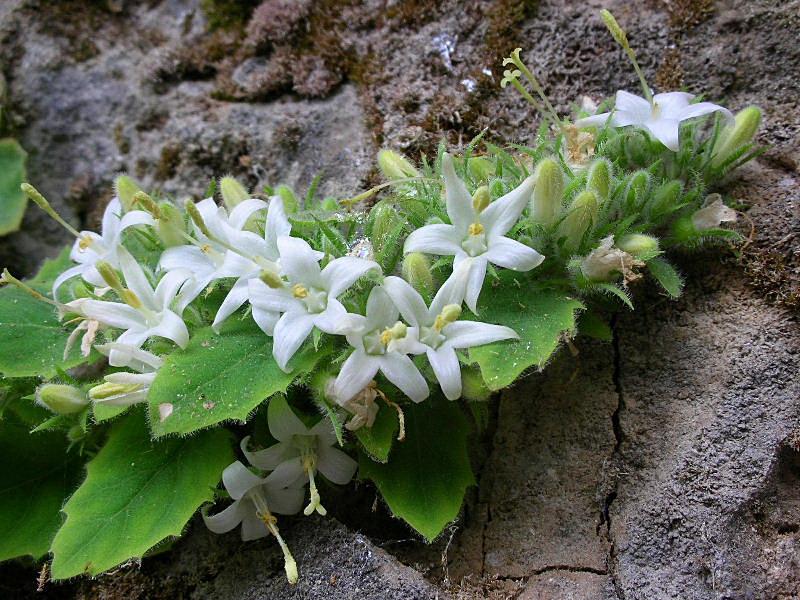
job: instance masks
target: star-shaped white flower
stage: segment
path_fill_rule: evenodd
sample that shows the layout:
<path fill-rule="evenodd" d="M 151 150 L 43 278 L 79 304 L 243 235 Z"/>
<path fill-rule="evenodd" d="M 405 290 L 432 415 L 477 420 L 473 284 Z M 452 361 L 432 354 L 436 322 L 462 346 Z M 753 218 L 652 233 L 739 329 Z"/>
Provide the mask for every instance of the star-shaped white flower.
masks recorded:
<path fill-rule="evenodd" d="M 105 383 L 92 387 L 89 391 L 89 397 L 95 402 L 115 406 L 128 406 L 146 401 L 149 388 L 155 378 L 157 371 L 163 364 L 163 359 L 151 353 L 140 348 L 116 342 L 95 346 L 98 351 L 109 357 L 111 366 L 126 367 L 137 372 L 117 372 L 109 374 L 104 377 Z"/>
<path fill-rule="evenodd" d="M 173 247 L 165 250 L 160 259 L 160 267 L 165 270 L 187 269 L 194 275 L 181 291 L 178 306 L 181 311 L 207 288 L 210 283 L 219 279 L 231 277 L 239 278 L 257 272 L 264 267 L 276 269 L 273 264 L 258 265 L 252 258 L 268 252 L 268 243 L 255 233 L 243 230 L 248 220 L 256 211 L 266 208 L 268 204 L 258 199 L 249 199 L 237 205 L 229 215 L 224 207 L 217 206 L 212 197 L 208 198 L 195 205 L 213 239 L 209 239 L 195 224 L 194 237 L 199 244 Z M 242 304 L 235 305 L 235 300 L 241 289 L 241 285 L 226 309 L 232 304 L 234 308 L 227 314 L 231 313 Z M 231 247 L 241 251 L 236 253 Z"/>
<path fill-rule="evenodd" d="M 121 242 L 122 233 L 130 227 L 141 225 L 154 225 L 154 219 L 146 212 L 138 210 L 129 212 L 123 215 L 123 209 L 119 199 L 115 197 L 109 203 L 104 212 L 100 234 L 89 231 L 82 231 L 74 244 L 70 253 L 70 258 L 78 264 L 66 270 L 57 277 L 53 285 L 53 298 L 57 300 L 57 291 L 67 280 L 80 275 L 87 282 L 95 286 L 101 287 L 106 285 L 95 266 L 100 261 L 104 261 L 115 267 L 119 267 L 118 254 Z"/>
<path fill-rule="evenodd" d="M 405 320 L 412 326 L 408 331 L 408 337 L 420 345 L 418 352 L 425 352 L 431 366 L 443 392 L 448 399 L 455 400 L 461 396 L 462 386 L 461 371 L 456 349 L 463 349 L 507 339 L 518 339 L 516 332 L 508 327 L 472 321 L 456 321 L 460 314 L 459 293 L 457 286 L 458 277 L 452 277 L 442 286 L 429 307 L 419 293 L 402 278 L 391 276 L 384 280 L 383 286 Z"/>
<path fill-rule="evenodd" d="M 644 128 L 671 150 L 677 152 L 679 148 L 679 129 L 682 121 L 719 111 L 729 119 L 733 119 L 732 114 L 725 108 L 709 102 L 690 103 L 696 96 L 685 92 L 668 92 L 654 95 L 652 104 L 645 99 L 625 91 L 619 90 L 616 95 L 615 106 L 612 112 L 598 114 L 580 119 L 575 123 L 578 127 L 601 126 L 610 120 L 611 127 L 622 127 L 632 125 Z"/>
<path fill-rule="evenodd" d="M 371 269 L 380 272 L 380 266 L 373 261 L 347 256 L 334 259 L 322 270 L 319 265 L 320 255 L 304 240 L 288 236 L 279 236 L 277 240 L 281 272 L 288 278 L 288 283 L 277 281 L 272 283 L 278 287 L 271 287 L 258 278 L 249 279 L 249 296 L 255 319 L 264 332 L 273 337 L 273 356 L 281 369 L 289 373 L 288 362 L 315 327 L 326 333 L 337 333 L 347 312 L 337 298 Z M 282 313 L 276 324 L 271 318 L 278 313 Z"/>
<path fill-rule="evenodd" d="M 437 224 L 425 226 L 412 232 L 405 241 L 404 253 L 417 252 L 455 256 L 455 265 L 466 260 L 471 267 L 466 271 L 465 301 L 473 312 L 477 312 L 477 303 L 483 284 L 488 263 L 518 271 L 526 271 L 537 267 L 545 258 L 535 250 L 505 235 L 517 222 L 530 199 L 535 183 L 533 176 L 529 177 L 513 190 L 484 208 L 475 205 L 465 185 L 456 175 L 452 158 L 449 154 L 443 154 L 442 169 L 445 186 L 447 211 L 452 224 Z"/>
<path fill-rule="evenodd" d="M 409 351 L 408 344 L 413 341 L 406 338 L 405 326 L 398 322 L 399 310 L 382 287 L 376 286 L 371 290 L 367 303 L 366 316 L 349 314 L 345 328 L 347 340 L 354 349 L 343 365 L 333 385 L 333 394 L 337 403 L 343 405 L 366 387 L 379 371 L 406 395 L 415 402 L 420 402 L 429 396 L 428 384 L 408 355 Z"/>
<path fill-rule="evenodd" d="M 320 503 L 320 498 L 315 481 L 315 476 L 318 471 L 333 483 L 343 485 L 349 482 L 357 469 L 357 463 L 345 453 L 333 447 L 337 441 L 331 422 L 324 418 L 312 428 L 306 427 L 293 411 L 283 396 L 275 396 L 268 405 L 268 424 L 270 433 L 279 442 L 261 451 L 250 452 L 248 448 L 249 436 L 242 440 L 241 448 L 249 462 L 260 469 L 272 471 L 270 477 L 282 485 L 291 486 L 308 481 L 310 486 L 310 501 L 304 512 L 307 516 L 315 511 L 323 515 L 327 513 Z"/>
<path fill-rule="evenodd" d="M 114 341 L 138 348 L 150 337 L 162 337 L 170 340 L 183 349 L 188 342 L 189 334 L 185 323 L 172 307 L 180 288 L 192 276 L 189 271 L 181 269 L 169 272 L 162 277 L 154 290 L 141 267 L 126 249 L 119 248 L 119 263 L 127 288 L 125 292 L 126 303 L 96 300 L 89 298 L 81 298 L 68 303 L 66 307 L 85 318 L 94 320 L 106 326 L 126 330 Z M 112 349 L 110 353 L 110 364 L 124 364 L 118 356 L 118 351 Z"/>

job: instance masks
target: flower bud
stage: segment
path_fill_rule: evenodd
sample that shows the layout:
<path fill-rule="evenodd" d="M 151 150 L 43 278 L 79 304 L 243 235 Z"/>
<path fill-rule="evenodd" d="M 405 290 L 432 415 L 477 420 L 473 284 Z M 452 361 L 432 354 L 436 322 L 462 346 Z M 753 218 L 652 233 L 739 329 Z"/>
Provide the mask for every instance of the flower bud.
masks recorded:
<path fill-rule="evenodd" d="M 621 250 L 636 258 L 647 261 L 660 253 L 659 243 L 657 238 L 643 234 L 629 234 L 622 237 L 617 241 L 616 246 Z"/>
<path fill-rule="evenodd" d="M 701 231 L 719 227 L 722 222 L 733 222 L 737 219 L 736 211 L 730 208 L 723 203 L 722 197 L 719 194 L 715 193 L 707 196 L 703 207 L 692 214 L 691 218 L 692 224 L 697 231 Z"/>
<path fill-rule="evenodd" d="M 656 188 L 649 203 L 649 209 L 651 214 L 666 214 L 676 207 L 679 201 L 684 186 L 680 180 L 673 180 L 662 184 Z"/>
<path fill-rule="evenodd" d="M 226 207 L 230 210 L 242 202 L 252 197 L 244 186 L 232 176 L 224 176 L 219 181 L 220 192 Z"/>
<path fill-rule="evenodd" d="M 564 238 L 564 249 L 569 252 L 574 252 L 578 250 L 585 234 L 593 225 L 596 218 L 598 209 L 597 197 L 594 191 L 586 190 L 578 195 L 569 207 L 566 215 L 558 227 L 558 238 Z"/>
<path fill-rule="evenodd" d="M 397 244 L 397 237 L 395 234 L 402 225 L 403 220 L 393 205 L 387 202 L 380 202 L 371 209 L 368 217 L 367 228 L 368 235 L 373 245 L 373 248 L 376 255 L 383 255 L 386 250 L 386 244 Z"/>
<path fill-rule="evenodd" d="M 735 152 L 743 146 L 751 142 L 757 133 L 761 120 L 762 112 L 757 106 L 750 106 L 736 114 L 733 124 L 729 125 L 722 131 L 716 144 L 712 166 L 717 167 L 723 163 Z"/>
<path fill-rule="evenodd" d="M 122 283 L 113 267 L 108 262 L 100 260 L 96 263 L 95 267 L 107 285 L 112 289 L 118 292 L 123 289 Z"/>
<path fill-rule="evenodd" d="M 403 278 L 415 289 L 424 295 L 429 295 L 433 292 L 434 284 L 429 260 L 426 255 L 418 252 L 413 252 L 406 255 L 403 260 L 401 270 Z"/>
<path fill-rule="evenodd" d="M 564 177 L 560 166 L 557 161 L 551 158 L 545 158 L 538 163 L 534 171 L 535 185 L 531 201 L 531 213 L 534 221 L 548 226 L 553 223 L 561 207 L 561 203 L 564 187 Z"/>
<path fill-rule="evenodd" d="M 484 157 L 473 157 L 468 160 L 467 166 L 474 179 L 481 182 L 488 181 L 490 177 L 494 175 L 496 168 L 494 162 Z"/>
<path fill-rule="evenodd" d="M 483 185 L 476 189 L 472 197 L 472 201 L 473 207 L 478 214 L 490 205 L 491 199 L 490 193 L 488 187 Z"/>
<path fill-rule="evenodd" d="M 388 149 L 379 151 L 377 159 L 379 168 L 385 177 L 390 180 L 402 179 L 419 176 L 419 172 L 403 155 Z"/>
<path fill-rule="evenodd" d="M 280 185 L 276 188 L 275 192 L 283 201 L 285 211 L 288 215 L 297 212 L 299 208 L 299 202 L 293 191 L 287 185 Z"/>
<path fill-rule="evenodd" d="M 462 397 L 469 401 L 487 401 L 491 395 L 491 390 L 487 387 L 479 370 L 472 367 L 462 367 Z"/>
<path fill-rule="evenodd" d="M 199 210 L 194 202 L 190 200 L 187 200 L 184 206 L 186 211 L 199 231 L 208 238 L 212 238 L 213 237 L 206 224 Z"/>
<path fill-rule="evenodd" d="M 132 199 L 132 205 L 138 205 L 157 219 L 161 216 L 159 207 L 149 195 L 142 191 L 134 192 Z"/>
<path fill-rule="evenodd" d="M 160 216 L 156 223 L 156 230 L 160 238 L 166 247 L 172 247 L 182 245 L 186 243 L 185 239 L 183 235 L 186 231 L 183 215 L 175 206 L 168 202 L 164 202 L 159 205 Z"/>
<path fill-rule="evenodd" d="M 142 191 L 140 186 L 130 177 L 126 175 L 120 175 L 115 179 L 114 184 L 115 193 L 126 212 L 133 209 L 134 199 L 134 195 L 138 192 Z"/>
<path fill-rule="evenodd" d="M 625 193 L 625 205 L 628 211 L 632 211 L 641 209 L 650 186 L 650 175 L 647 171 L 641 170 L 634 173 L 630 178 Z"/>
<path fill-rule="evenodd" d="M 609 197 L 611 189 L 611 179 L 612 167 L 608 160 L 602 159 L 595 159 L 589 167 L 587 174 L 587 189 L 594 191 L 597 195 L 600 203 L 606 201 Z"/>
<path fill-rule="evenodd" d="M 48 409 L 57 414 L 63 415 L 74 414 L 80 412 L 88 405 L 89 401 L 88 395 L 82 390 L 76 387 L 70 385 L 54 384 L 46 384 L 39 387 L 36 392 L 36 400 L 39 405 Z"/>

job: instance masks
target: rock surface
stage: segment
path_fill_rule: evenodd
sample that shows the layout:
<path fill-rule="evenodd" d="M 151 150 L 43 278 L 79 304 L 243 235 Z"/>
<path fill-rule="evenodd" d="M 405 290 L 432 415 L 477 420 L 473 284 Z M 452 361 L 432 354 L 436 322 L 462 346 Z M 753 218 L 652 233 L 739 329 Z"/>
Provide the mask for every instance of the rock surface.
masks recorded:
<path fill-rule="evenodd" d="M 643 66 L 659 90 L 684 85 L 736 110 L 754 102 L 764 108 L 766 154 L 725 190 L 743 204 L 753 225 L 752 241 L 738 254 L 678 257 L 690 283 L 682 300 L 672 303 L 642 285 L 635 312 L 618 315 L 613 345 L 577 340 L 578 356 L 563 350 L 548 367 L 501 395 L 480 483 L 458 526 L 429 548 L 379 513 L 368 513 L 371 496 L 360 514 L 340 515 L 349 528 L 327 521 L 292 520 L 283 526 L 304 573 L 300 586 L 289 593 L 284 583 L 279 552 L 271 543 L 241 545 L 234 536 L 214 537 L 197 527 L 172 551 L 93 582 L 48 587 L 49 595 L 94 598 L 221 597 L 232 598 L 512 598 L 639 599 L 794 598 L 800 595 L 800 338 L 795 312 L 800 278 L 800 119 L 796 102 L 800 91 L 800 1 L 677 0 L 646 3 L 491 0 L 456 2 L 326 0 L 297 4 L 268 0 L 250 18 L 208 31 L 219 15 L 204 15 L 197 0 L 134 3 L 13 1 L 0 4 L 0 66 L 9 84 L 14 131 L 30 153 L 30 177 L 73 222 L 94 227 L 115 172 L 128 170 L 147 185 L 177 196 L 201 194 L 213 176 L 232 171 L 254 187 L 286 181 L 304 193 L 317 173 L 324 173 L 319 193 L 349 197 L 373 181 L 371 157 L 380 145 L 429 154 L 442 136 L 455 146 L 488 127 L 498 136 L 527 141 L 540 119 L 516 95 L 499 89 L 500 59 L 517 45 L 542 77 L 558 109 L 565 112 L 585 94 L 598 99 L 621 87 L 636 91 L 636 78 L 590 7 L 609 6 L 627 30 Z M 69 240 L 32 207 L 21 232 L 3 240 L 0 258 L 24 272 Z"/>

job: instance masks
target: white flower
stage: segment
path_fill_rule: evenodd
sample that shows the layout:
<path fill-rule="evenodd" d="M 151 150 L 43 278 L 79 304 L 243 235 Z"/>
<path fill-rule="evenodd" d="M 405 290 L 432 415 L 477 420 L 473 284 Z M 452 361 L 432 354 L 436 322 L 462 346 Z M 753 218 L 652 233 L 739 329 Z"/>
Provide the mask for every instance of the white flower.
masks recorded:
<path fill-rule="evenodd" d="M 195 205 L 213 239 L 209 239 L 195 224 L 194 233 L 198 245 L 179 246 L 167 249 L 161 256 L 160 265 L 163 270 L 189 269 L 194 277 L 181 290 L 178 307 L 181 311 L 204 291 L 211 282 L 223 278 L 234 277 L 238 278 L 258 273 L 262 267 L 275 268 L 274 264 L 259 265 L 250 258 L 268 253 L 268 243 L 258 235 L 244 229 L 249 218 L 257 211 L 267 207 L 266 203 L 257 199 L 246 200 L 235 207 L 229 216 L 224 207 L 218 207 L 212 198 L 208 198 Z M 240 305 L 236 305 L 228 314 L 232 313 Z M 231 247 L 241 251 L 233 251 Z"/>
<path fill-rule="evenodd" d="M 668 92 L 654 95 L 652 104 L 645 99 L 630 93 L 619 90 L 616 95 L 615 106 L 612 112 L 599 114 L 580 119 L 576 123 L 577 127 L 600 126 L 610 120 L 611 127 L 622 127 L 632 125 L 644 128 L 671 150 L 677 152 L 679 148 L 679 128 L 682 121 L 719 111 L 729 119 L 733 118 L 730 112 L 725 108 L 709 102 L 689 103 L 696 96 L 685 92 Z"/>
<path fill-rule="evenodd" d="M 102 260 L 109 263 L 114 267 L 119 267 L 118 252 L 121 242 L 121 235 L 129 227 L 140 225 L 154 225 L 154 220 L 148 213 L 139 210 L 129 212 L 122 216 L 123 209 L 119 199 L 115 197 L 109 203 L 104 212 L 100 234 L 89 231 L 82 231 L 76 240 L 71 251 L 70 258 L 79 264 L 66 270 L 57 277 L 53 285 L 53 298 L 57 300 L 57 292 L 61 285 L 71 278 L 80 275 L 86 281 L 95 286 L 105 286 L 104 281 L 95 267 L 96 263 Z"/>
<path fill-rule="evenodd" d="M 269 335 L 273 336 L 273 354 L 277 363 L 282 370 L 288 372 L 287 363 L 315 327 L 326 333 L 337 333 L 347 312 L 337 298 L 361 277 L 371 270 L 381 271 L 379 265 L 375 262 L 348 256 L 334 259 L 322 270 L 319 265 L 320 256 L 305 240 L 281 235 L 277 240 L 281 271 L 288 278 L 288 283 L 277 281 L 272 283 L 278 287 L 271 287 L 258 278 L 249 280 L 249 294 L 254 316 L 260 327 Z M 283 313 L 275 324 L 269 316 Z"/>
<path fill-rule="evenodd" d="M 128 406 L 146 401 L 150 386 L 154 380 L 158 369 L 163 365 L 163 359 L 151 353 L 136 347 L 116 342 L 112 342 L 102 345 L 96 346 L 97 350 L 110 357 L 111 366 L 121 366 L 129 368 L 137 372 L 117 372 L 104 376 L 105 383 L 95 386 L 89 390 L 89 397 L 96 403 L 118 406 Z M 111 363 L 112 352 L 114 362 Z"/>
<path fill-rule="evenodd" d="M 237 460 L 225 469 L 222 476 L 224 486 L 234 501 L 229 507 L 210 517 L 205 506 L 201 512 L 204 521 L 209 530 L 215 533 L 226 533 L 241 524 L 241 536 L 244 541 L 259 539 L 270 534 L 274 535 L 284 554 L 286 572 L 288 581 L 293 584 L 297 582 L 298 576 L 296 563 L 279 532 L 276 519 L 272 513 L 283 514 L 295 514 L 302 506 L 304 494 L 303 486 L 286 487 L 277 482 L 273 474 L 263 479 L 257 476 Z"/>
<path fill-rule="evenodd" d="M 443 392 L 448 399 L 455 400 L 461 396 L 462 387 L 461 370 L 455 350 L 471 347 L 507 339 L 518 339 L 516 332 L 508 327 L 471 321 L 456 321 L 461 311 L 458 303 L 459 291 L 457 285 L 458 277 L 453 277 L 441 287 L 429 309 L 419 293 L 403 279 L 396 277 L 387 277 L 382 285 L 406 321 L 412 326 L 408 331 L 408 337 L 419 343 L 426 355 Z"/>
<path fill-rule="evenodd" d="M 294 413 L 283 396 L 275 396 L 268 404 L 268 423 L 271 435 L 279 442 L 263 450 L 251 453 L 248 449 L 249 436 L 242 440 L 241 448 L 250 463 L 263 470 L 272 470 L 270 477 L 286 486 L 290 486 L 309 481 L 310 489 L 310 501 L 303 514 L 309 515 L 315 511 L 322 515 L 326 514 L 316 487 L 315 476 L 318 470 L 333 483 L 343 485 L 349 482 L 357 469 L 357 463 L 345 453 L 333 447 L 337 440 L 330 420 L 323 419 L 312 428 L 308 428 Z"/>
<path fill-rule="evenodd" d="M 379 370 L 407 396 L 415 402 L 420 402 L 429 396 L 429 389 L 427 383 L 408 355 L 408 345 L 413 341 L 406 338 L 405 326 L 398 322 L 399 311 L 383 288 L 375 286 L 368 297 L 366 316 L 348 314 L 347 339 L 354 350 L 343 365 L 334 383 L 333 394 L 338 404 L 343 405 L 365 388 L 374 377 Z"/>
<path fill-rule="evenodd" d="M 589 281 L 603 282 L 608 281 L 614 273 L 621 273 L 626 284 L 637 279 L 639 275 L 634 272 L 634 268 L 644 266 L 644 262 L 637 260 L 630 254 L 614 246 L 614 236 L 610 235 L 600 241 L 600 245 L 589 253 L 582 261 L 580 265 L 581 272 Z"/>
<path fill-rule="evenodd" d="M 535 250 L 519 242 L 504 236 L 516 223 L 529 201 L 534 187 L 534 177 L 529 177 L 518 187 L 482 209 L 474 203 L 464 184 L 456 175 L 452 158 L 449 154 L 444 154 L 442 168 L 445 186 L 447 211 L 452 224 L 436 224 L 423 227 L 412 232 L 405 241 L 404 253 L 417 252 L 455 256 L 455 265 L 466 260 L 471 267 L 466 273 L 465 301 L 472 311 L 477 312 L 477 302 L 483 283 L 488 263 L 518 271 L 527 271 L 539 265 L 544 257 Z"/>
<path fill-rule="evenodd" d="M 692 222 L 695 228 L 700 231 L 719 227 L 723 222 L 735 222 L 737 217 L 736 211 L 725 205 L 720 195 L 715 193 L 707 196 L 702 208 L 693 213 L 692 217 Z"/>
<path fill-rule="evenodd" d="M 125 303 L 114 302 L 83 298 L 70 302 L 64 306 L 85 318 L 97 321 L 106 326 L 125 330 L 115 341 L 138 348 L 150 337 L 162 337 L 170 340 L 183 349 L 188 342 L 189 334 L 185 324 L 181 318 L 171 307 L 180 288 L 192 274 L 185 270 L 175 270 L 164 275 L 154 290 L 141 267 L 125 248 L 119 248 L 119 262 L 127 288 L 122 290 Z M 110 353 L 110 365 L 119 364 L 118 351 L 113 349 Z"/>

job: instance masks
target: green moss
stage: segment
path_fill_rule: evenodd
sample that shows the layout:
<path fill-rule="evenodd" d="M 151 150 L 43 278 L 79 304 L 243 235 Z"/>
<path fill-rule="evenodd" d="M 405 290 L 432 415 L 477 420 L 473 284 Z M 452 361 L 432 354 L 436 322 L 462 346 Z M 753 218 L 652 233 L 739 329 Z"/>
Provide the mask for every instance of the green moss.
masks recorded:
<path fill-rule="evenodd" d="M 253 11 L 260 3 L 258 0 L 202 0 L 201 4 L 201 8 L 207 19 L 209 30 L 224 29 L 228 30 L 237 29 L 243 29 L 247 23 Z"/>
<path fill-rule="evenodd" d="M 156 171 L 155 175 L 157 179 L 162 180 L 169 179 L 180 162 L 180 149 L 177 145 L 167 144 L 162 149 L 159 161 L 156 167 Z"/>

